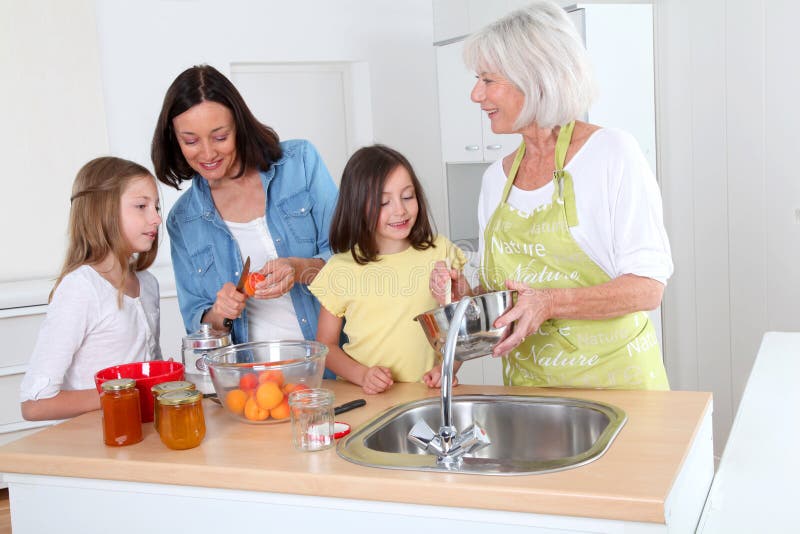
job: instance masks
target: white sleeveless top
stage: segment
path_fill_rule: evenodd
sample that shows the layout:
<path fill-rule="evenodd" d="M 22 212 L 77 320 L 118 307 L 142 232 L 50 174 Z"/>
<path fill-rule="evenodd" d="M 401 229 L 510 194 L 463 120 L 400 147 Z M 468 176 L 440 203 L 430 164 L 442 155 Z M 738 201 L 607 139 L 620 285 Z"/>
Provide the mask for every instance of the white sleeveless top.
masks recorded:
<path fill-rule="evenodd" d="M 249 298 L 246 305 L 248 322 L 248 341 L 258 341 L 296 339 L 304 339 L 294 308 L 290 294 L 287 293 L 276 299 L 263 299 Z M 263 216 L 246 223 L 225 221 L 226 225 L 238 244 L 242 258 L 250 257 L 251 273 L 260 270 L 267 262 L 279 258 L 275 246 L 266 222 L 267 217 Z"/>

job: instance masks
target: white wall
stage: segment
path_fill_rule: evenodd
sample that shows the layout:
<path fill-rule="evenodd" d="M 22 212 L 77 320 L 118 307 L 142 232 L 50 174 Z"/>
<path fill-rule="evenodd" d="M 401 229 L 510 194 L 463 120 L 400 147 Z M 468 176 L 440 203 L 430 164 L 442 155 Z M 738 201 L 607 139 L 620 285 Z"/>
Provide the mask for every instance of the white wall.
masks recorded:
<path fill-rule="evenodd" d="M 666 221 L 672 244 L 676 271 L 667 288 L 664 302 L 667 367 L 674 388 L 713 391 L 715 408 L 714 419 L 716 453 L 721 452 L 763 334 L 771 330 L 800 331 L 800 285 L 795 274 L 800 264 L 800 182 L 796 177 L 798 147 L 794 130 L 800 119 L 800 69 L 798 65 L 800 4 L 787 0 L 703 0 L 661 0 L 655 4 L 656 38 L 658 155 Z"/>
<path fill-rule="evenodd" d="M 89 159 L 108 152 L 93 4 L 92 0 L 39 0 L 32 2 L 0 0 L 0 73 L 0 112 L 3 122 L 0 132 L 3 164 L 2 171 L 3 192 L 0 196 L 0 226 L 3 230 L 0 239 L 0 283 L 18 280 L 28 280 L 57 274 L 63 259 L 71 186 L 77 170 Z M 35 304 L 42 304 L 46 298 L 46 290 Z"/>
<path fill-rule="evenodd" d="M 395 147 L 409 158 L 421 178 L 436 221 L 444 221 L 444 182 L 442 173 L 436 93 L 432 6 L 430 0 L 396 1 L 338 0 L 334 2 L 311 0 L 232 0 L 223 4 L 210 0 L 181 1 L 143 0 L 135 2 L 96 0 L 104 93 L 107 111 L 109 143 L 113 153 L 150 165 L 150 140 L 165 91 L 176 75 L 193 64 L 209 63 L 229 76 L 231 62 L 279 62 L 366 61 L 370 66 L 374 140 Z M 158 264 L 168 261 L 169 249 L 164 238 Z M 177 197 L 174 190 L 161 188 L 168 205 Z"/>
<path fill-rule="evenodd" d="M 0 104 L 6 124 L 0 134 L 6 160 L 5 190 L 0 199 L 0 223 L 5 229 L 0 245 L 22 260 L 0 262 L 0 283 L 56 276 L 63 258 L 70 186 L 79 167 L 91 158 L 111 153 L 151 166 L 149 149 L 155 121 L 166 89 L 177 74 L 191 65 L 208 62 L 229 75 L 231 62 L 366 61 L 370 66 L 374 141 L 392 145 L 408 156 L 423 181 L 435 220 L 444 222 L 444 184 L 440 153 L 433 42 L 433 17 L 431 1 L 307 0 L 232 0 L 223 4 L 210 0 L 120 2 L 115 0 L 38 0 L 34 2 L 0 0 L 0 59 L 4 83 L 0 84 Z M 163 238 L 157 266 L 169 264 L 169 242 Z M 174 190 L 161 188 L 167 210 L 178 196 Z"/>

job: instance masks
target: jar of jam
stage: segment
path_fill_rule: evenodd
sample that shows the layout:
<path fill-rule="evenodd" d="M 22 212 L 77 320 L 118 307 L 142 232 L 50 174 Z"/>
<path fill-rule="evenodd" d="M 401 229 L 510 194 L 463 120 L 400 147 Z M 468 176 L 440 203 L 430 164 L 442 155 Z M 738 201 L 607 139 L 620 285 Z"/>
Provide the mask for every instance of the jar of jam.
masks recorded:
<path fill-rule="evenodd" d="M 159 431 L 159 421 L 158 398 L 160 395 L 170 391 L 189 390 L 195 390 L 196 388 L 194 383 L 187 381 L 170 381 L 157 384 L 150 389 L 154 399 L 154 427 L 156 431 Z"/>
<path fill-rule="evenodd" d="M 142 434 L 141 413 L 139 394 L 134 379 L 117 379 L 104 382 L 101 386 L 102 391 L 100 396 L 102 412 L 104 443 L 109 446 L 123 446 L 140 442 L 143 438 Z"/>
<path fill-rule="evenodd" d="M 202 393 L 195 390 L 179 390 L 165 393 L 158 397 L 158 409 L 159 432 L 162 442 L 171 449 L 188 449 L 198 446 L 202 441 L 206 432 L 202 402 Z"/>

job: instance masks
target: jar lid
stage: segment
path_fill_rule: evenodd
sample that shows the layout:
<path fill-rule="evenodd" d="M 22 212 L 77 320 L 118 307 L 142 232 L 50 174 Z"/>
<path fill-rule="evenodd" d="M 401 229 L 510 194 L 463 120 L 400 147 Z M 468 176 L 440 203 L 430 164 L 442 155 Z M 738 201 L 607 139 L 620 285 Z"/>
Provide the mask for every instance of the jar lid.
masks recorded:
<path fill-rule="evenodd" d="M 227 346 L 231 344 L 231 337 L 229 332 L 213 330 L 210 325 L 206 323 L 202 323 L 199 330 L 183 338 L 183 349 L 206 350 L 216 349 Z"/>
<path fill-rule="evenodd" d="M 101 387 L 103 391 L 120 391 L 135 388 L 136 384 L 136 380 L 129 378 L 123 378 L 121 379 L 115 379 L 106 381 L 102 383 Z"/>
<path fill-rule="evenodd" d="M 202 399 L 202 394 L 200 391 L 192 390 L 178 390 L 176 391 L 169 391 L 158 396 L 158 401 L 160 405 L 183 405 L 198 402 Z"/>
<path fill-rule="evenodd" d="M 193 390 L 197 388 L 194 383 L 187 381 L 170 381 L 157 384 L 151 387 L 151 392 L 156 396 L 160 395 L 169 391 L 180 390 Z"/>

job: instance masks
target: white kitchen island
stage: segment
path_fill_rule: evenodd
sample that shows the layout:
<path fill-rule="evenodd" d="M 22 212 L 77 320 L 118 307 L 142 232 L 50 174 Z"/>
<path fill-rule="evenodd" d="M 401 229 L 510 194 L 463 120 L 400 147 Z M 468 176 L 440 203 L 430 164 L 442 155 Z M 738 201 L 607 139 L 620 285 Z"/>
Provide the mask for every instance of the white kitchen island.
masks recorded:
<path fill-rule="evenodd" d="M 103 446 L 99 411 L 86 414 L 0 448 L 0 468 L 9 483 L 13 534 L 53 532 L 99 533 L 186 532 L 378 532 L 382 534 L 436 531 L 467 533 L 553 532 L 691 532 L 697 523 L 713 474 L 710 394 L 697 392 L 646 392 L 458 386 L 454 394 L 520 394 L 579 397 L 616 405 L 625 411 L 629 419 L 605 455 L 590 464 L 560 472 L 521 476 L 489 476 L 377 469 L 350 464 L 332 449 L 307 454 L 292 449 L 289 424 L 258 426 L 237 422 L 206 400 L 207 437 L 200 447 L 184 451 L 167 450 L 149 424 L 142 442 L 122 449 Z M 336 417 L 357 426 L 391 406 L 439 393 L 420 384 L 397 384 L 387 393 L 366 397 L 358 387 L 338 382 L 328 382 L 339 403 L 365 396 L 368 405 Z"/>
<path fill-rule="evenodd" d="M 697 531 L 704 534 L 720 534 L 762 532 L 771 534 L 800 532 L 800 521 L 797 507 L 800 502 L 800 387 L 800 333 L 768 332 L 764 337 L 748 381 Z"/>

